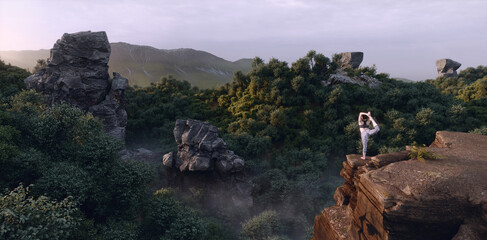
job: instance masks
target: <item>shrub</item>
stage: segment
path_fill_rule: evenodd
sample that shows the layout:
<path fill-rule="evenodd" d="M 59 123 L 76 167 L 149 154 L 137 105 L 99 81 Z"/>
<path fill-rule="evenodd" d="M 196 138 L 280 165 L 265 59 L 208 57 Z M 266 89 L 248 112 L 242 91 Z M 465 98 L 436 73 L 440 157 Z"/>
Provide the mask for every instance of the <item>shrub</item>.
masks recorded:
<path fill-rule="evenodd" d="M 172 191 L 160 190 L 154 194 L 146 207 L 144 221 L 142 224 L 142 239 L 178 239 L 185 240 L 200 239 L 204 233 L 204 221 L 198 216 L 194 210 L 183 205 L 172 197 Z"/>
<path fill-rule="evenodd" d="M 280 203 L 289 197 L 290 185 L 289 181 L 284 173 L 279 169 L 272 169 L 254 179 L 254 186 L 252 190 L 252 195 L 254 196 L 254 200 L 258 205 L 267 206 L 271 206 Z"/>
<path fill-rule="evenodd" d="M 264 153 L 269 149 L 270 145 L 270 141 L 269 137 L 252 136 L 248 134 L 231 135 L 227 134 L 222 137 L 224 137 L 229 149 L 235 151 L 236 154 L 241 156 L 245 158 L 249 158 L 258 156 Z"/>
<path fill-rule="evenodd" d="M 8 101 L 9 97 L 18 93 L 22 89 L 26 87 L 23 81 L 26 78 L 31 74 L 24 69 L 6 64 L 0 59 L 0 101 Z"/>
<path fill-rule="evenodd" d="M 247 239 L 258 240 L 271 238 L 272 239 L 281 232 L 283 227 L 280 222 L 277 212 L 271 210 L 267 210 L 252 218 L 242 224 L 242 235 Z"/>
<path fill-rule="evenodd" d="M 12 157 L 17 155 L 19 151 L 18 150 L 17 146 L 16 146 L 11 143 L 18 140 L 20 136 L 20 132 L 16 129 L 14 127 L 3 125 L 0 125 L 0 164 L 5 164 L 6 161 Z M 0 124 L 1 124 L 1 120 L 0 119 Z"/>
<path fill-rule="evenodd" d="M 121 240 L 119 239 L 128 240 L 134 240 L 138 239 L 138 225 L 136 222 L 126 221 L 123 220 L 119 221 L 110 220 L 105 224 L 99 227 L 100 240 Z"/>
<path fill-rule="evenodd" d="M 37 180 L 33 188 L 33 192 L 37 193 L 37 195 L 48 195 L 48 196 L 58 200 L 66 198 L 68 196 L 70 196 L 82 203 L 87 197 L 88 193 L 95 183 L 89 173 L 85 171 L 81 168 L 71 163 L 62 162 L 60 163 L 56 163 L 44 172 L 42 177 Z"/>
<path fill-rule="evenodd" d="M 220 223 L 215 220 L 217 219 L 207 219 L 205 229 L 205 233 L 202 237 L 203 240 L 218 240 L 235 239 L 235 237 L 231 235 L 228 229 L 224 229 Z"/>
<path fill-rule="evenodd" d="M 421 146 L 416 146 L 418 145 L 414 144 L 413 145 L 411 148 L 409 155 L 410 159 L 416 159 L 421 162 L 425 162 L 426 159 L 438 159 L 441 157 L 428 150 L 426 146 L 425 145 Z"/>
<path fill-rule="evenodd" d="M 135 218 L 141 209 L 143 204 L 147 201 L 146 192 L 147 194 L 147 185 L 153 177 L 153 174 L 146 163 L 138 162 L 129 160 L 124 162 L 120 161 L 116 161 L 108 172 L 106 177 L 102 177 L 99 182 L 103 182 L 105 186 L 102 190 L 106 191 L 104 195 L 109 195 L 110 200 L 105 206 L 111 210 L 110 215 L 116 216 L 122 219 L 131 218 Z"/>
<path fill-rule="evenodd" d="M 118 154 L 122 144 L 105 133 L 101 122 L 90 114 L 85 114 L 81 110 L 63 103 L 48 107 L 44 102 L 43 95 L 30 91 L 25 91 L 13 97 L 8 110 L 14 120 L 11 124 L 21 133 L 22 141 L 18 141 L 20 154 L 9 158 L 0 170 L 0 183 L 7 185 L 17 184 L 21 182 L 34 183 L 33 192 L 51 197 L 60 200 L 70 195 L 80 203 L 82 212 L 98 224 L 110 218 L 121 219 L 125 218 L 134 219 L 140 210 L 143 202 L 146 186 L 152 175 L 144 164 L 130 161 L 121 163 Z"/>
<path fill-rule="evenodd" d="M 470 133 L 482 135 L 487 135 L 487 127 L 485 126 L 484 126 L 480 128 L 477 128 L 469 132 Z"/>
<path fill-rule="evenodd" d="M 5 195 L 0 195 L 0 238 L 5 239 L 68 239 L 75 229 L 81 224 L 82 220 L 79 216 L 79 210 L 75 203 L 70 196 L 60 201 L 54 201 L 45 196 L 35 198 L 29 194 L 29 187 L 25 188 L 21 185 Z"/>

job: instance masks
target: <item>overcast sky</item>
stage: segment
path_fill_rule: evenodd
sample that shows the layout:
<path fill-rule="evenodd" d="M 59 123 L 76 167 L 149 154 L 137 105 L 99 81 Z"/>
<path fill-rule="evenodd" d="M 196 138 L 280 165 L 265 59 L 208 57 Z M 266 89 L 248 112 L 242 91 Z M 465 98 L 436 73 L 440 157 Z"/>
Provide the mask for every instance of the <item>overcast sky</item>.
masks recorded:
<path fill-rule="evenodd" d="M 460 70 L 470 66 L 487 65 L 487 0 L 296 0 L 155 0 L 151 1 L 107 0 L 37 0 L 0 0 L 0 50 L 26 50 L 49 49 L 62 34 L 88 30 L 95 31 L 106 31 L 110 41 L 152 46 L 160 49 L 192 48 L 205 51 L 231 61 L 258 56 L 267 61 L 273 57 L 291 63 L 313 49 L 329 57 L 335 53 L 347 51 L 364 51 L 363 67 L 375 64 L 379 72 L 388 72 L 393 77 L 401 77 L 417 80 L 436 77 L 435 60 L 442 58 L 450 58 L 463 64 Z"/>

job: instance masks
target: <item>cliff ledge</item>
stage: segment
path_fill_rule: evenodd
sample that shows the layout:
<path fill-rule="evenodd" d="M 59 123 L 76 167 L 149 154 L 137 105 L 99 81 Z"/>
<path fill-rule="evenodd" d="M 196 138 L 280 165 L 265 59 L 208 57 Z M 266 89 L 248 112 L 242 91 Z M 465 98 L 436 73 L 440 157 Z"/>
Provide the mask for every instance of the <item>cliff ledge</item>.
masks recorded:
<path fill-rule="evenodd" d="M 347 181 L 336 190 L 334 197 L 337 205 L 324 209 L 315 219 L 313 240 L 341 239 L 391 240 L 414 239 L 452 239 L 456 240 L 467 239 L 487 239 L 487 136 L 456 132 L 438 131 L 434 142 L 427 149 L 439 155 L 440 159 L 428 160 L 424 163 L 414 160 L 408 160 L 408 151 L 377 155 L 362 161 L 359 155 L 347 155 L 347 160 L 343 162 L 343 168 L 340 174 Z"/>

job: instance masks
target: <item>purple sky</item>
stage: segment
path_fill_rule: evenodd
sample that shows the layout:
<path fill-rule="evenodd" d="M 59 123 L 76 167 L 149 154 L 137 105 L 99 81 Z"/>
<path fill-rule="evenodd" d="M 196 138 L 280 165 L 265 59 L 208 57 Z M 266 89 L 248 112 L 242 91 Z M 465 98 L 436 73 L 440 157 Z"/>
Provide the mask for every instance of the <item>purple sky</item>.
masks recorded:
<path fill-rule="evenodd" d="M 361 51 L 365 54 L 362 66 L 376 65 L 378 71 L 390 73 L 392 77 L 403 77 L 415 80 L 437 77 L 435 61 L 441 58 L 450 58 L 463 64 L 460 69 L 472 66 L 487 65 L 487 0 L 302 0 L 169 0 L 152 1 L 106 0 L 0 0 L 0 50 L 26 50 L 49 49 L 62 34 L 88 30 L 95 31 L 106 31 L 111 42 L 125 42 L 164 49 L 191 48 L 206 51 L 231 61 L 258 56 L 267 61 L 272 57 L 292 63 L 312 49 L 329 57 L 336 53 L 346 51 Z"/>

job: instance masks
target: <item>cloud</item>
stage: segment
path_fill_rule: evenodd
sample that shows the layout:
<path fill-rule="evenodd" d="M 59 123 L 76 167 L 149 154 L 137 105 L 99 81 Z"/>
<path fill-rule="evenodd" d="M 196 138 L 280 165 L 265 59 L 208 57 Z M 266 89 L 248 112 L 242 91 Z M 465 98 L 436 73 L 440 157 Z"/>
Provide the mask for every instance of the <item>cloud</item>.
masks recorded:
<path fill-rule="evenodd" d="M 163 0 L 132 1 L 128 0 L 84 0 L 60 1 L 0 0 L 0 50 L 49 48 L 63 33 L 90 30 L 97 31 L 102 30 L 107 31 L 110 40 L 141 44 L 167 49 L 186 47 L 208 51 L 230 60 L 258 56 L 267 59 L 274 57 L 291 62 L 305 55 L 308 50 L 313 49 L 328 55 L 342 51 L 365 51 L 364 64 L 377 64 L 378 70 L 421 80 L 419 76 L 434 77 L 434 62 L 435 58 L 450 57 L 469 58 L 464 60 L 472 64 L 481 64 L 486 55 L 487 27 L 487 0 L 410 0 L 406 1 L 388 0 L 211 0 L 204 1 L 188 0 L 173 1 Z M 409 66 L 415 66 L 419 73 L 412 74 Z"/>

